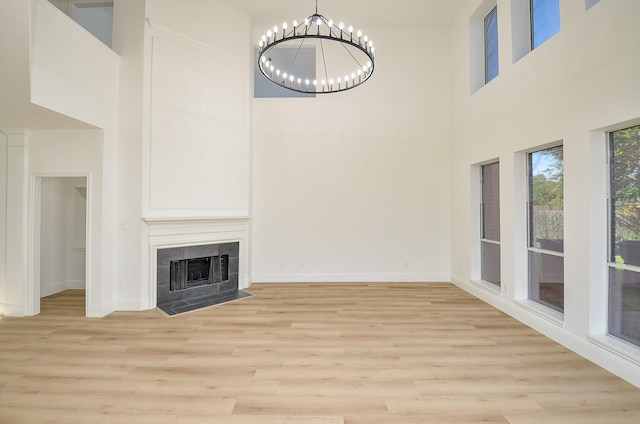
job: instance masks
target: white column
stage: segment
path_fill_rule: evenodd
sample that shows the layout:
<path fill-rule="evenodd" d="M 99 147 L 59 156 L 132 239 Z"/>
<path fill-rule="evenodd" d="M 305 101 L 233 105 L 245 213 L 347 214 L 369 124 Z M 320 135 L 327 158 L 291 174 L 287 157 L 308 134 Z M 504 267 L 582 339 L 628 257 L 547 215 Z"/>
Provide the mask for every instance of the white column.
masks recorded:
<path fill-rule="evenodd" d="M 6 237 L 6 272 L 4 313 L 8 316 L 23 316 L 36 313 L 28 310 L 29 300 L 29 267 L 28 262 L 29 254 L 29 160 L 28 141 L 29 133 L 25 130 L 13 130 L 1 129 L 7 137 L 7 174 Z"/>

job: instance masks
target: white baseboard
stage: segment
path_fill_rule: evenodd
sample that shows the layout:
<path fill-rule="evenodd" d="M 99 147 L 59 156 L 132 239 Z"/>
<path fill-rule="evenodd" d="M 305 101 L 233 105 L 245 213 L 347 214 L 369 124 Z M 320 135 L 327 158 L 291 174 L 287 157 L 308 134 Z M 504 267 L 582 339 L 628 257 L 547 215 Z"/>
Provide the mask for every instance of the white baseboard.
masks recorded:
<path fill-rule="evenodd" d="M 583 338 L 569 332 L 562 326 L 533 312 L 524 306 L 514 303 L 501 297 L 499 292 L 493 292 L 479 285 L 452 275 L 452 283 L 466 291 L 562 345 L 630 383 L 640 388 L 640 367 L 637 361 L 630 358 L 609 348 L 605 348 L 599 344 L 588 338 Z"/>
<path fill-rule="evenodd" d="M 447 274 L 409 273 L 389 273 L 385 274 L 381 273 L 287 273 L 275 274 L 259 273 L 253 275 L 252 282 L 257 283 L 292 283 L 296 282 L 307 283 L 312 283 L 324 282 L 331 283 L 335 282 L 339 283 L 360 282 L 448 282 L 451 277 Z"/>
<path fill-rule="evenodd" d="M 110 303 L 102 305 L 88 305 L 86 309 L 86 316 L 89 317 L 101 318 L 115 311 L 115 303 Z"/>
<path fill-rule="evenodd" d="M 5 303 L 3 306 L 3 315 L 10 317 L 23 317 L 27 316 L 25 306 L 21 304 L 15 304 Z"/>
<path fill-rule="evenodd" d="M 65 290 L 72 289 L 85 289 L 86 285 L 85 280 L 71 280 L 67 281 L 63 281 L 54 283 L 50 283 L 42 287 L 41 297 L 45 297 Z"/>
<path fill-rule="evenodd" d="M 116 311 L 140 311 L 145 310 L 152 309 L 156 306 L 151 306 L 148 299 L 137 299 L 133 300 L 118 300 L 116 303 Z"/>

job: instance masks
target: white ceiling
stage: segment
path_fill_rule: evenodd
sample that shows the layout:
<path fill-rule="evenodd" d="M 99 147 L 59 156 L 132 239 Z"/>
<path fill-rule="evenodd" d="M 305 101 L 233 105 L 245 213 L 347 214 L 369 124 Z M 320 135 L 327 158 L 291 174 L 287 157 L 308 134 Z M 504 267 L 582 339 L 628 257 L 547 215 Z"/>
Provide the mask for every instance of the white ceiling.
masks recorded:
<path fill-rule="evenodd" d="M 361 27 L 366 26 L 431 25 L 449 25 L 468 0 L 322 0 L 318 0 L 318 12 L 327 18 Z M 316 0 L 224 0 L 229 4 L 249 14 L 255 27 L 262 25 L 268 26 L 279 25 L 285 21 L 291 22 L 295 19 L 301 21 L 315 12 Z"/>

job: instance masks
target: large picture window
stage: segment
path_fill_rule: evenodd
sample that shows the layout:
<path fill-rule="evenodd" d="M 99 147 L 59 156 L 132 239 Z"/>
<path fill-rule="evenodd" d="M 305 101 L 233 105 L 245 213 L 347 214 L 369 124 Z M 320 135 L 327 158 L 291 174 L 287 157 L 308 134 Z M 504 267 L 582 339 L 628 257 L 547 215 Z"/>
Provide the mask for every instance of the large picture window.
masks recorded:
<path fill-rule="evenodd" d="M 501 279 L 500 268 L 501 268 L 500 255 L 500 202 L 499 179 L 499 164 L 497 162 L 481 166 L 481 266 L 481 279 L 500 286 Z"/>
<path fill-rule="evenodd" d="M 529 299 L 560 312 L 564 312 L 564 215 L 563 184 L 564 180 L 563 161 L 563 150 L 562 145 L 537 151 L 528 154 L 528 225 L 529 229 L 528 240 Z"/>
<path fill-rule="evenodd" d="M 608 330 L 611 335 L 640 346 L 640 125 L 612 132 L 609 139 L 610 157 L 610 218 L 609 227 L 610 239 L 609 272 L 609 309 Z"/>

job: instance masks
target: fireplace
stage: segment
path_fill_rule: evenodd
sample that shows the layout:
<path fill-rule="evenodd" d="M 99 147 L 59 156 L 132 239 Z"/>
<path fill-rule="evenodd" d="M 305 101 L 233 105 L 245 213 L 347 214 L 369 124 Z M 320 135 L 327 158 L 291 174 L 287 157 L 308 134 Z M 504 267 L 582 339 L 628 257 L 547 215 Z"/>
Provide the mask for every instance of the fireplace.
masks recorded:
<path fill-rule="evenodd" d="M 157 305 L 183 301 L 187 302 L 202 298 L 238 292 L 239 248 L 239 242 L 222 243 L 157 249 Z"/>

